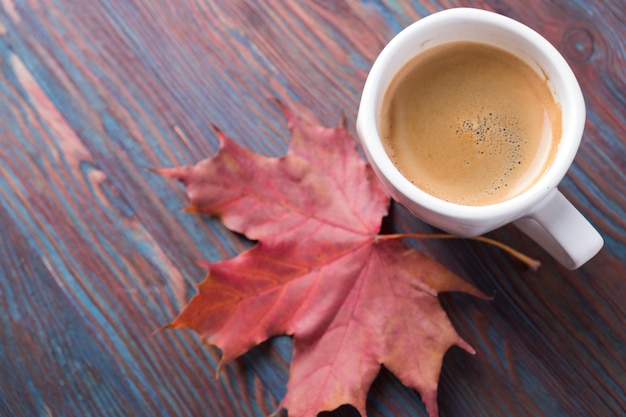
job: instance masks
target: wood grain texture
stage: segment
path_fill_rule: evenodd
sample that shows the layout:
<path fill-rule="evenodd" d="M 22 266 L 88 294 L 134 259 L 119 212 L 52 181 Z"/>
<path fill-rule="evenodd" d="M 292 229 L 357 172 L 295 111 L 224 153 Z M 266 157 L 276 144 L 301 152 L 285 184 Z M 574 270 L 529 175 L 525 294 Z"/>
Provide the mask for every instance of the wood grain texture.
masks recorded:
<path fill-rule="evenodd" d="M 220 353 L 185 331 L 154 332 L 174 317 L 205 273 L 194 261 L 230 258 L 251 245 L 212 220 L 178 212 L 186 205 L 182 189 L 150 172 L 148 168 L 190 164 L 213 154 L 219 145 L 210 125 L 215 124 L 239 142 L 264 155 L 281 155 L 289 138 L 280 110 L 268 98 L 277 97 L 308 118 L 329 126 L 339 124 L 343 113 L 352 127 L 366 74 L 381 48 L 395 33 L 419 18 L 447 7 L 472 6 L 493 10 L 522 21 L 546 36 L 566 57 L 580 81 L 589 111 L 582 147 L 560 190 L 601 230 L 607 245 L 597 257 L 576 272 L 563 269 L 513 227 L 501 228 L 490 235 L 542 260 L 542 269 L 533 273 L 496 249 L 468 241 L 421 241 L 414 244 L 496 298 L 490 303 L 451 293 L 441 299 L 460 335 L 478 350 L 476 357 L 454 348 L 446 355 L 438 397 L 442 416 L 618 416 L 626 413 L 626 7 L 623 0 L 581 1 L 554 0 L 429 1 L 353 0 L 341 1 L 93 0 L 0 0 L 0 369 L 0 416 L 266 416 L 275 410 L 284 393 L 292 347 L 289 338 L 278 338 L 259 346 L 214 376 Z M 426 416 L 418 396 L 383 370 L 369 393 L 369 416 Z M 383 227 L 395 231 L 429 231 L 429 227 L 395 204 Z M 345 407 L 323 415 L 352 416 L 355 410 Z"/>

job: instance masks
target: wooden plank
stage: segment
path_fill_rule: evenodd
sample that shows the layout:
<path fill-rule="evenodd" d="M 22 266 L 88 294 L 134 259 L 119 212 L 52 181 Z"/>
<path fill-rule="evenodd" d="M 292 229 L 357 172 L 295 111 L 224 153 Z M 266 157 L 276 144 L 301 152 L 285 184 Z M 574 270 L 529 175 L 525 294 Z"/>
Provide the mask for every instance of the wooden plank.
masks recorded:
<path fill-rule="evenodd" d="M 422 241 L 413 243 L 496 298 L 491 303 L 451 293 L 441 299 L 459 333 L 478 351 L 476 357 L 452 348 L 445 359 L 439 395 L 442 416 L 618 416 L 626 411 L 626 212 L 626 47 L 626 9 L 622 0 L 421 2 L 373 0 L 274 2 L 195 0 L 4 0 L 0 1 L 0 365 L 0 415 L 5 416 L 265 416 L 274 412 L 285 392 L 292 344 L 287 337 L 271 340 L 223 368 L 220 378 L 214 378 L 220 353 L 186 331 L 154 332 L 176 315 L 205 273 L 194 262 L 232 257 L 252 244 L 227 231 L 218 221 L 178 212 L 187 204 L 181 188 L 149 172 L 149 168 L 193 163 L 214 153 L 219 145 L 211 127 L 213 123 L 239 142 L 264 155 L 281 155 L 290 140 L 280 111 L 268 98 L 277 97 L 306 117 L 330 126 L 340 123 L 344 114 L 352 130 L 360 93 L 372 61 L 392 35 L 419 18 L 446 7 L 464 5 L 497 11 L 522 21 L 542 33 L 562 51 L 578 77 L 587 101 L 588 118 L 581 150 L 560 189 L 602 232 L 607 244 L 599 256 L 577 271 L 566 271 L 511 226 L 491 235 L 541 260 L 544 267 L 533 273 L 495 249 L 470 241 Z M 418 394 L 404 387 L 385 370 L 371 388 L 368 405 L 369 416 L 426 416 Z M 431 230 L 395 204 L 385 227 L 396 231 Z M 346 416 L 356 413 L 347 406 L 329 415 Z"/>

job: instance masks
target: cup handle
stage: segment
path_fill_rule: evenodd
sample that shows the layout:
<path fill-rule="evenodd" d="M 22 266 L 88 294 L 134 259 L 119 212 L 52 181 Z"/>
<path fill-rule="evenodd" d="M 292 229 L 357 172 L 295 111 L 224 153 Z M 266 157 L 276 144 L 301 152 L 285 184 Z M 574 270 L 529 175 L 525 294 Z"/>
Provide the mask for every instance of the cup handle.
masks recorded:
<path fill-rule="evenodd" d="M 599 252 L 603 245 L 603 240 L 600 234 L 578 210 L 555 188 L 546 198 L 533 208 L 531 212 L 514 222 L 515 226 L 535 241 L 564 266 L 572 270 L 578 268 Z"/>

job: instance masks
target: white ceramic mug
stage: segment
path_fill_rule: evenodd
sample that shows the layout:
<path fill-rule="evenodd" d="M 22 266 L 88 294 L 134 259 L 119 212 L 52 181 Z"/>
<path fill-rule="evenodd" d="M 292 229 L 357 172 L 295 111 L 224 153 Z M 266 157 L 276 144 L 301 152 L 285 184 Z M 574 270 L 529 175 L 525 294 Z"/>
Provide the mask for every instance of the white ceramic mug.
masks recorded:
<path fill-rule="evenodd" d="M 445 231 L 463 237 L 472 237 L 480 235 L 511 222 L 535 241 L 567 268 L 574 269 L 591 259 L 602 247 L 603 239 L 595 229 L 567 199 L 556 188 L 573 161 L 582 137 L 585 121 L 585 104 L 580 87 L 571 69 L 561 55 L 546 39 L 525 25 L 504 16 L 478 9 L 459 8 L 442 11 L 421 19 L 400 32 L 383 50 L 372 66 L 363 90 L 357 121 L 358 135 L 367 157 L 386 188 L 394 198 L 421 219 Z M 451 203 L 437 198 L 419 189 L 400 173 L 385 151 L 379 133 L 378 120 L 385 92 L 398 71 L 417 55 L 435 46 L 455 41 L 471 41 L 485 43 L 505 49 L 524 60 L 540 74 L 545 74 L 555 99 L 560 104 L 562 113 L 562 135 L 554 161 L 542 177 L 530 188 L 518 196 L 496 204 L 480 206 L 468 206 Z"/>

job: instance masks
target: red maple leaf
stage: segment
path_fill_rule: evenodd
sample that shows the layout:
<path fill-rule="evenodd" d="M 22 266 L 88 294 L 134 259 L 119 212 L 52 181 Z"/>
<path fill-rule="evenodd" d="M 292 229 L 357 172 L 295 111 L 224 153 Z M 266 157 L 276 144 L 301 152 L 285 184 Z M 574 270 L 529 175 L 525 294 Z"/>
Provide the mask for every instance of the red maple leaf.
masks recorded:
<path fill-rule="evenodd" d="M 241 147 L 217 130 L 222 146 L 216 155 L 193 166 L 156 170 L 162 175 L 179 180 L 186 186 L 190 201 L 188 211 L 219 216 L 228 228 L 259 242 L 254 247 L 233 259 L 207 264 L 208 275 L 198 286 L 198 292 L 168 328 L 191 328 L 207 342 L 222 349 L 222 364 L 231 360 L 273 336 L 285 334 L 294 336 L 294 349 L 286 395 L 281 404 L 292 417 L 307 417 L 351 403 L 364 417 L 367 393 L 381 366 L 385 366 L 405 384 L 419 392 L 431 417 L 438 416 L 436 390 L 444 354 L 453 344 L 473 353 L 473 349 L 456 333 L 438 300 L 438 292 L 461 291 L 480 297 L 486 296 L 439 263 L 412 249 L 402 241 L 379 235 L 381 220 L 387 212 L 390 200 L 369 166 L 357 153 L 354 139 L 344 127 L 331 129 L 308 124 L 283 107 L 293 137 L 287 155 L 277 158 L 263 157 Z"/>

